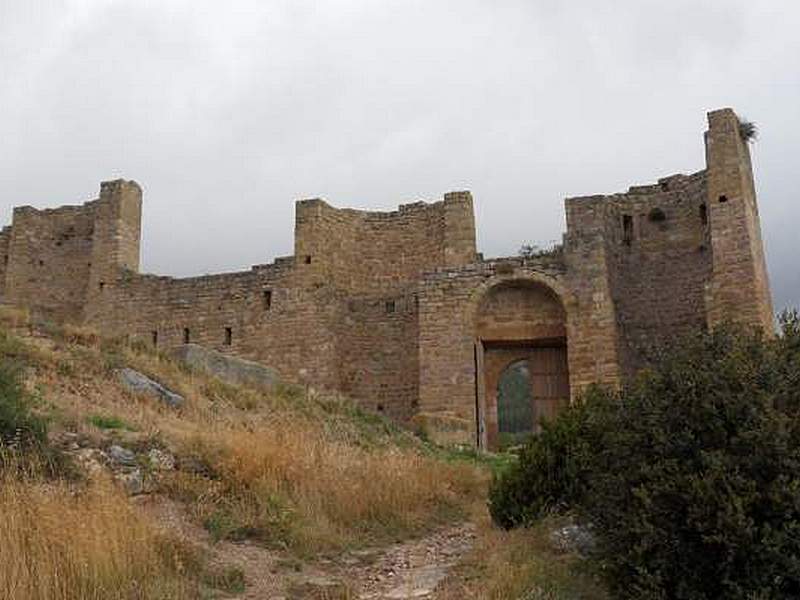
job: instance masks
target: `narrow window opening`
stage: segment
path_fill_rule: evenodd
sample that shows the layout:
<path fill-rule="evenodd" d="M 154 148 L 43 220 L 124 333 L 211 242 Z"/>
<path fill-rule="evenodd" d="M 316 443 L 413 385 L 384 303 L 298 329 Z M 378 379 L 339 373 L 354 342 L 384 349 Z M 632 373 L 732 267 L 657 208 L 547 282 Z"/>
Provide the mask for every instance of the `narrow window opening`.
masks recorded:
<path fill-rule="evenodd" d="M 189 344 L 190 342 L 190 329 L 188 328 L 184 328 L 183 331 L 183 343 L 185 344 Z"/>
<path fill-rule="evenodd" d="M 390 300 L 392 301 L 386 301 L 385 306 L 385 310 L 387 314 L 390 313 L 394 313 L 396 310 L 395 300 Z"/>
<path fill-rule="evenodd" d="M 699 208 L 699 214 L 701 222 L 704 227 L 708 225 L 708 213 L 706 204 L 701 204 Z"/>
<path fill-rule="evenodd" d="M 271 308 L 272 300 L 272 294 L 271 290 L 263 290 L 262 295 L 263 309 L 268 312 Z"/>
<path fill-rule="evenodd" d="M 98 285 L 99 291 L 103 291 L 105 287 L 105 283 L 104 281 L 100 281 Z"/>
<path fill-rule="evenodd" d="M 377 407 L 377 411 L 382 413 L 385 410 L 383 404 L 378 404 Z"/>
<path fill-rule="evenodd" d="M 8 255 L 5 255 L 4 258 L 4 263 L 8 265 L 9 259 Z"/>
<path fill-rule="evenodd" d="M 225 345 L 229 346 L 232 345 L 232 328 L 230 327 L 226 327 L 225 330 Z"/>
<path fill-rule="evenodd" d="M 724 203 L 728 202 L 728 200 L 727 196 L 723 194 L 719 196 L 719 203 Z"/>
<path fill-rule="evenodd" d="M 39 266 L 44 266 L 44 262 L 43 260 L 39 260 L 38 262 Z"/>
<path fill-rule="evenodd" d="M 633 238 L 633 217 L 630 215 L 623 215 L 622 219 L 623 231 L 623 243 L 627 245 L 631 245 Z"/>
<path fill-rule="evenodd" d="M 157 330 L 152 330 L 151 335 L 152 343 L 153 347 L 157 347 L 158 345 L 158 334 Z"/>
<path fill-rule="evenodd" d="M 306 255 L 304 258 L 304 263 L 307 264 L 311 264 L 312 260 L 312 258 L 310 255 Z"/>

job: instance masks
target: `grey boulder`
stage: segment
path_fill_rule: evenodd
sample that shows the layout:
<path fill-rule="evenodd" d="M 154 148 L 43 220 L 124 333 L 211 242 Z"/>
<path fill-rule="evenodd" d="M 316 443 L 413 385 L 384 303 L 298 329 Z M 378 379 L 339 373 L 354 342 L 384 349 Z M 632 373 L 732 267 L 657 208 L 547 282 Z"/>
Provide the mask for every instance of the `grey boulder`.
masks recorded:
<path fill-rule="evenodd" d="M 205 373 L 230 384 L 244 384 L 271 389 L 278 381 L 278 376 L 275 370 L 262 364 L 221 353 L 196 344 L 185 344 L 173 350 L 173 356 L 191 368 Z"/>
<path fill-rule="evenodd" d="M 159 383 L 137 371 L 126 367 L 119 371 L 119 379 L 122 385 L 127 389 L 132 392 L 149 396 L 164 403 L 172 408 L 179 408 L 183 405 L 185 401 L 184 397 L 169 390 Z"/>

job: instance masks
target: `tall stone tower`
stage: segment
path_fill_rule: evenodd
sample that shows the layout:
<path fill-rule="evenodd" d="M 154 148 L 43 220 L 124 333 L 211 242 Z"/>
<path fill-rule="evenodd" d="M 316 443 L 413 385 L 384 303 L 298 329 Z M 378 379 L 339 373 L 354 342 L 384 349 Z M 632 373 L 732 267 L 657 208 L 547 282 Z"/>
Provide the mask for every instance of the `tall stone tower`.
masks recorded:
<path fill-rule="evenodd" d="M 135 181 L 116 180 L 101 183 L 101 190 L 95 214 L 91 262 L 85 316 L 90 319 L 97 304 L 103 302 L 103 298 L 124 269 L 135 273 L 139 272 L 142 194 L 141 188 Z"/>
<path fill-rule="evenodd" d="M 740 120 L 732 109 L 726 108 L 708 113 L 709 128 L 705 135 L 707 171 L 707 204 L 701 216 L 708 224 L 712 254 L 713 272 L 706 289 L 707 322 L 710 327 L 729 320 L 760 328 L 769 333 L 774 332 L 774 320 L 749 148 L 740 130 Z"/>

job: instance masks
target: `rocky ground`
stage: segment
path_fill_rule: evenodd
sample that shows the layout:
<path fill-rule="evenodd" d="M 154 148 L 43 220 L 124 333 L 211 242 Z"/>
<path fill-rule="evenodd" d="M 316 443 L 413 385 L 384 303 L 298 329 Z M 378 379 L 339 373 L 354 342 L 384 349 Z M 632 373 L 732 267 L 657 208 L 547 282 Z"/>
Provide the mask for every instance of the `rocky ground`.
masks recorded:
<path fill-rule="evenodd" d="M 151 514 L 160 523 L 209 556 L 211 564 L 221 572 L 228 570 L 243 575 L 244 590 L 239 593 L 219 594 L 218 598 L 236 598 L 251 600 L 298 600 L 302 598 L 378 600 L 397 600 L 409 598 L 436 598 L 436 589 L 449 573 L 472 549 L 476 534 L 474 524 L 464 523 L 437 530 L 424 537 L 379 548 L 366 548 L 345 553 L 339 556 L 304 561 L 250 542 L 213 541 L 210 534 L 192 519 L 185 506 L 158 493 L 158 474 L 182 467 L 170 453 L 157 449 L 137 453 L 118 444 L 119 439 L 110 439 L 101 444 L 70 433 L 62 433 L 53 441 L 63 448 L 90 477 L 109 475 L 125 489 L 133 501 Z M 129 447 L 137 434 L 127 433 L 125 441 Z"/>
<path fill-rule="evenodd" d="M 436 589 L 450 571 L 472 548 L 475 537 L 474 525 L 467 523 L 441 529 L 421 538 L 382 548 L 370 548 L 349 552 L 335 558 L 307 561 L 288 558 L 279 552 L 248 542 L 212 542 L 208 533 L 193 523 L 180 505 L 159 495 L 141 496 L 141 503 L 164 525 L 171 528 L 186 540 L 202 547 L 210 553 L 212 563 L 221 568 L 237 568 L 244 576 L 245 589 L 243 593 L 229 596 L 249 600 L 282 600 L 350 598 L 362 600 L 398 600 L 410 598 L 436 598 Z"/>

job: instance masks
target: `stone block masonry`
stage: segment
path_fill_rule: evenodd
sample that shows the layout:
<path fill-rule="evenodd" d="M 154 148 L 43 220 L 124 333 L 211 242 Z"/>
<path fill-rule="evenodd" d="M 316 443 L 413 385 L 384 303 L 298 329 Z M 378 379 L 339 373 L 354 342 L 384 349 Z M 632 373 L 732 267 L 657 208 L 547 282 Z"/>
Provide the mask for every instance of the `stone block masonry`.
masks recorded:
<path fill-rule="evenodd" d="M 296 203 L 294 255 L 241 272 L 178 279 L 139 273 L 142 190 L 134 181 L 103 182 L 97 200 L 55 209 L 15 208 L 12 224 L 0 231 L 0 293 L 4 303 L 26 306 L 52 319 L 94 325 L 104 334 L 130 336 L 167 351 L 189 343 L 270 366 L 281 380 L 337 391 L 399 421 L 448 423 L 447 438 L 491 448 L 498 441 L 499 379 L 510 364 L 526 361 L 537 414 L 551 414 L 591 383 L 620 384 L 647 364 L 652 351 L 678 336 L 731 320 L 772 332 L 773 316 L 748 145 L 740 134 L 738 117 L 730 108 L 709 112 L 705 169 L 689 175 L 675 175 L 616 194 L 566 199 L 567 228 L 562 247 L 540 256 L 484 260 L 476 249 L 473 204 L 470 192 L 451 192 L 438 202 L 406 204 L 389 213 L 334 208 L 319 198 Z"/>

